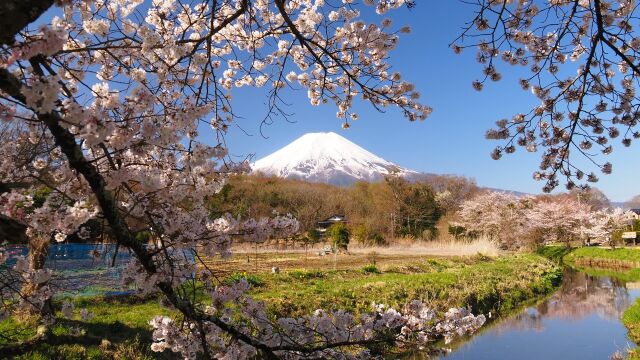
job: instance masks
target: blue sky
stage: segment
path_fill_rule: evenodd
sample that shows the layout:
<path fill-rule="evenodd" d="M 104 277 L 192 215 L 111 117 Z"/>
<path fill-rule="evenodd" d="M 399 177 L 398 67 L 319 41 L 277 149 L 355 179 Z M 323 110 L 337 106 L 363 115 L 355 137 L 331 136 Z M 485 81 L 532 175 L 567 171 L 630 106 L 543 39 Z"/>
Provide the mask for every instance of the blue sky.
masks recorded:
<path fill-rule="evenodd" d="M 305 90 L 282 92 L 288 105 L 284 108 L 290 115 L 287 120 L 278 117 L 272 125 L 259 126 L 267 111 L 265 91 L 246 88 L 233 89 L 234 113 L 239 116 L 225 138 L 231 153 L 238 160 L 251 155 L 256 160 L 273 152 L 308 132 L 336 132 L 377 155 L 404 167 L 423 172 L 461 175 L 475 179 L 479 185 L 534 193 L 539 193 L 544 183 L 533 181 L 532 174 L 539 166 L 540 153 L 528 153 L 522 149 L 495 162 L 488 154 L 500 143 L 484 139 L 484 134 L 498 119 L 509 118 L 515 113 L 526 112 L 539 102 L 531 93 L 522 91 L 517 82 L 523 69 L 500 64 L 498 69 L 503 75 L 503 81 L 486 84 L 482 92 L 474 91 L 470 82 L 480 77 L 482 68 L 475 60 L 475 51 L 469 49 L 456 56 L 448 46 L 459 34 L 462 26 L 473 17 L 474 7 L 457 0 L 435 1 L 418 0 L 415 8 L 392 11 L 388 15 L 396 28 L 406 25 L 412 26 L 412 34 L 403 34 L 397 49 L 390 54 L 394 71 L 400 71 L 404 79 L 414 83 L 422 96 L 421 101 L 435 109 L 425 122 L 408 122 L 396 108 L 380 113 L 367 103 L 357 103 L 353 110 L 361 116 L 347 131 L 341 128 L 342 121 L 335 116 L 336 109 L 333 105 L 310 106 Z M 640 193 L 640 181 L 638 144 L 625 148 L 617 141 L 612 155 L 605 158 L 614 164 L 613 175 L 602 175 L 596 185 L 613 201 L 624 201 Z M 53 15 L 60 15 L 60 10 L 55 7 L 35 23 L 48 22 Z M 383 19 L 372 15 L 371 8 L 364 12 L 368 20 L 379 22 Z M 210 132 L 203 132 L 204 139 L 214 143 Z"/>
<path fill-rule="evenodd" d="M 335 107 L 328 105 L 317 107 L 311 106 L 306 98 L 306 91 L 286 91 L 287 111 L 292 114 L 287 120 L 280 118 L 270 125 L 264 126 L 260 135 L 260 123 L 266 112 L 265 99 L 248 90 L 234 91 L 234 110 L 241 117 L 231 129 L 226 139 L 233 155 L 242 157 L 253 154 L 256 160 L 284 146 L 305 133 L 334 131 L 376 154 L 399 165 L 423 172 L 455 174 L 474 178 L 479 185 L 535 193 L 539 193 L 543 183 L 533 181 L 531 173 L 537 169 L 540 154 L 531 154 L 519 148 L 514 154 L 497 161 L 490 159 L 489 153 L 497 143 L 484 138 L 485 131 L 501 118 L 510 118 L 514 113 L 525 112 L 539 102 L 530 93 L 522 91 L 517 83 L 519 69 L 500 64 L 498 70 L 503 70 L 503 81 L 488 84 L 481 93 L 472 89 L 471 81 L 481 76 L 481 67 L 475 60 L 475 52 L 470 49 L 457 56 L 447 46 L 458 34 L 462 25 L 473 16 L 473 7 L 456 0 L 434 2 L 418 1 L 418 6 L 413 9 L 401 9 L 389 14 L 396 26 L 411 25 L 413 32 L 401 38 L 399 47 L 391 55 L 394 69 L 402 72 L 404 78 L 414 83 L 422 95 L 422 101 L 435 109 L 427 121 L 411 123 L 393 108 L 382 114 L 365 103 L 356 104 L 355 110 L 361 117 L 347 130 L 341 129 L 341 121 L 335 117 Z M 639 166 L 637 145 L 625 148 L 617 141 L 613 154 L 607 157 L 614 165 L 614 173 L 608 176 L 602 175 L 597 186 L 613 201 L 624 201 L 639 193 L 640 173 L 635 169 Z"/>

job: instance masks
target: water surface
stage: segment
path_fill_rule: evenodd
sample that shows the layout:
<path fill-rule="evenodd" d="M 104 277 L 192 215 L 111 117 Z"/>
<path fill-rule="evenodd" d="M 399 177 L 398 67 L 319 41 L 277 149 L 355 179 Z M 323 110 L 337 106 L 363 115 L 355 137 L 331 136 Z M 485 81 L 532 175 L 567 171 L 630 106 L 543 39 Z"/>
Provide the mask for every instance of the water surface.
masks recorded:
<path fill-rule="evenodd" d="M 506 319 L 498 320 L 447 355 L 441 360 L 503 360 L 511 359 L 528 360 L 586 360 L 590 359 L 607 360 L 616 350 L 626 354 L 626 349 L 636 346 L 627 336 L 627 332 L 620 320 L 622 314 L 640 295 L 640 290 L 634 289 L 623 282 L 609 277 L 593 276 L 567 269 L 564 274 L 562 286 L 550 297 L 536 306 L 529 307 L 516 315 Z"/>

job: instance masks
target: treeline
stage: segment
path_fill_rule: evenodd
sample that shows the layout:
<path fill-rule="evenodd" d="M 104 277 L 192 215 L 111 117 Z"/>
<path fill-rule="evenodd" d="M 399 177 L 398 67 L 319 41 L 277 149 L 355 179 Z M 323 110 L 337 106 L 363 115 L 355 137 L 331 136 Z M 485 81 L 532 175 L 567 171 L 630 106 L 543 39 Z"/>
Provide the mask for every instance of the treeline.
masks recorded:
<path fill-rule="evenodd" d="M 302 234 L 315 228 L 317 222 L 336 214 L 345 215 L 353 239 L 364 244 L 383 243 L 395 237 L 411 237 L 428 240 L 436 237 L 438 233 L 438 223 L 449 213 L 454 212 L 463 201 L 479 190 L 474 181 L 462 177 L 430 175 L 410 182 L 402 178 L 390 176 L 382 181 L 374 183 L 358 182 L 348 187 L 341 187 L 298 180 L 249 175 L 233 176 L 219 194 L 209 202 L 212 218 L 228 213 L 243 218 L 254 218 L 272 215 L 274 211 L 283 214 L 291 214 L 299 220 Z"/>

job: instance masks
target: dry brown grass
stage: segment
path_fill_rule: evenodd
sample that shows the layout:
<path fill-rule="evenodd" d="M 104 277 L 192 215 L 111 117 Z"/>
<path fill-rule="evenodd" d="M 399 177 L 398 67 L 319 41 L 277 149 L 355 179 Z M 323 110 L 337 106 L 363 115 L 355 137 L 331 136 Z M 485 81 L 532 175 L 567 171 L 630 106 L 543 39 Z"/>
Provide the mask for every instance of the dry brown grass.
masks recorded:
<path fill-rule="evenodd" d="M 400 240 L 393 245 L 384 247 L 364 247 L 360 248 L 356 247 L 350 248 L 350 252 L 357 253 L 364 253 L 373 251 L 382 254 L 409 255 L 407 254 L 418 255 L 447 256 L 469 256 L 479 254 L 490 256 L 497 256 L 505 253 L 497 247 L 495 243 L 487 239 L 477 239 L 472 241 L 458 240 L 451 238 L 446 238 L 433 241 L 420 241 Z"/>
<path fill-rule="evenodd" d="M 254 273 L 270 272 L 273 267 L 278 267 L 281 271 L 298 269 L 315 270 L 342 270 L 357 269 L 369 264 L 375 263 L 379 266 L 394 266 L 423 261 L 436 256 L 409 254 L 381 254 L 371 250 L 366 252 L 332 254 L 324 256 L 318 256 L 317 251 L 306 255 L 297 251 L 277 252 L 273 251 L 253 253 L 243 252 L 235 252 L 231 258 L 223 260 L 219 259 L 211 259 L 206 261 L 207 265 L 216 270 L 216 274 L 223 275 L 239 272 Z"/>
<path fill-rule="evenodd" d="M 218 258 L 208 260 L 206 264 L 220 273 L 246 272 L 250 273 L 269 272 L 273 267 L 277 267 L 281 270 L 300 269 L 329 270 L 333 269 L 342 270 L 360 268 L 365 265 L 375 263 L 379 266 L 396 266 L 419 261 L 432 257 L 473 256 L 479 254 L 490 256 L 497 256 L 504 254 L 492 242 L 485 239 L 470 241 L 464 241 L 446 238 L 441 240 L 425 242 L 408 239 L 399 239 L 390 246 L 363 246 L 355 244 L 350 246 L 348 253 L 332 254 L 321 256 L 317 254 L 324 244 L 319 244 L 306 250 L 298 246 L 277 247 L 261 245 L 257 248 L 249 244 L 241 244 L 234 246 L 232 258 L 222 260 Z"/>

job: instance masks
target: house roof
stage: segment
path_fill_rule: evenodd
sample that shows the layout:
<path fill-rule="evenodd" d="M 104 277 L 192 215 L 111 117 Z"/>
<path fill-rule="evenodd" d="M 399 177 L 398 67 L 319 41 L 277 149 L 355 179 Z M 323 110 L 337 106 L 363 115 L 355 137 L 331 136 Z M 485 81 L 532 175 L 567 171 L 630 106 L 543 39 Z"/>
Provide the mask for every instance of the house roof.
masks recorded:
<path fill-rule="evenodd" d="M 335 222 L 347 220 L 345 215 L 335 214 L 337 215 L 332 215 L 332 216 L 321 221 L 319 222 Z"/>

